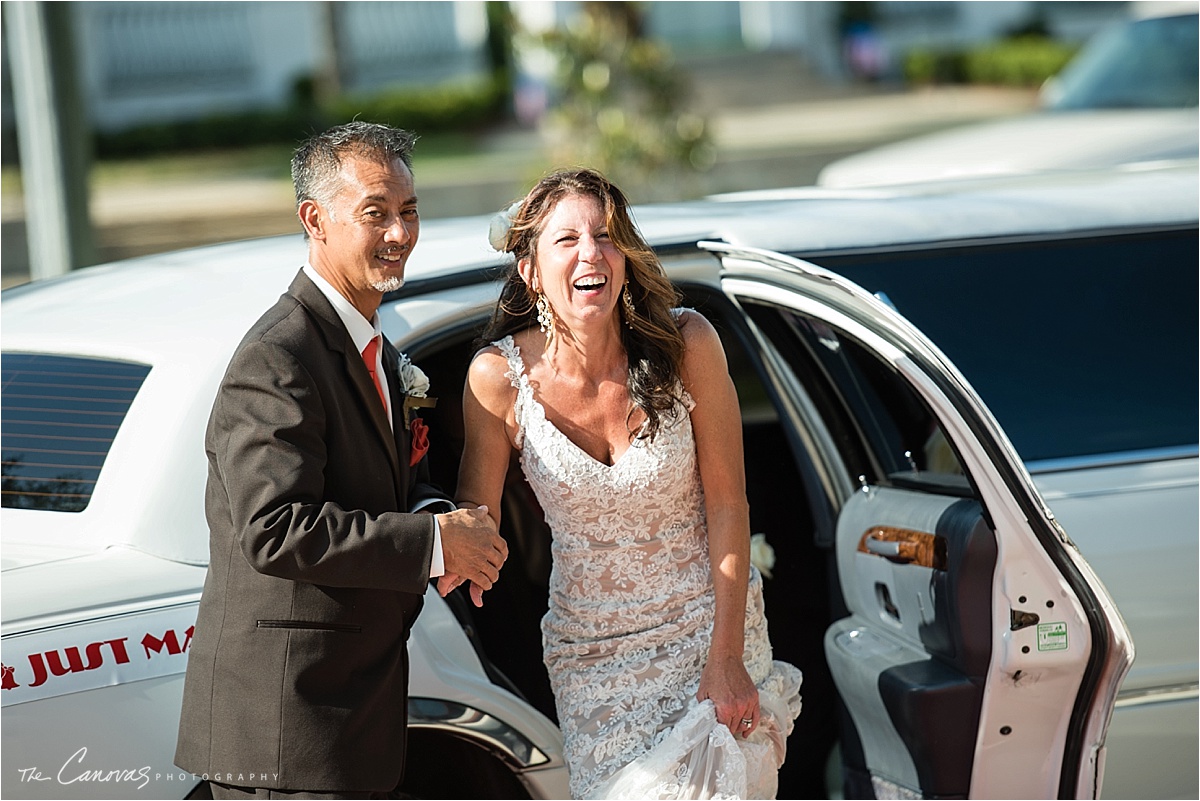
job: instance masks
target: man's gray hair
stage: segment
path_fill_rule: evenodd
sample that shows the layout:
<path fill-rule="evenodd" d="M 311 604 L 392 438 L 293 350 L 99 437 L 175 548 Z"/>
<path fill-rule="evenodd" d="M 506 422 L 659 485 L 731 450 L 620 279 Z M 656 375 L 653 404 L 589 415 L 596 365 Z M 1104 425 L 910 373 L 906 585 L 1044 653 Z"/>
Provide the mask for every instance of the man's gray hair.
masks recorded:
<path fill-rule="evenodd" d="M 306 200 L 314 200 L 327 208 L 338 191 L 339 172 L 344 159 L 349 157 L 366 159 L 382 164 L 390 164 L 398 158 L 412 171 L 412 149 L 418 137 L 412 132 L 382 124 L 355 121 L 333 127 L 306 140 L 295 151 L 290 164 L 297 208 Z"/>

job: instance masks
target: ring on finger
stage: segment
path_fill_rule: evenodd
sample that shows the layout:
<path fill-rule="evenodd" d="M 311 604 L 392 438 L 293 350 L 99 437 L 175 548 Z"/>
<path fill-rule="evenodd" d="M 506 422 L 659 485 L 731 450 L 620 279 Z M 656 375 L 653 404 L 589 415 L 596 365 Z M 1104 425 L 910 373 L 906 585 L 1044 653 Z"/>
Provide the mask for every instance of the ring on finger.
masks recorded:
<path fill-rule="evenodd" d="M 752 725 L 753 721 L 751 718 L 742 718 L 741 721 L 743 727 L 749 727 Z"/>

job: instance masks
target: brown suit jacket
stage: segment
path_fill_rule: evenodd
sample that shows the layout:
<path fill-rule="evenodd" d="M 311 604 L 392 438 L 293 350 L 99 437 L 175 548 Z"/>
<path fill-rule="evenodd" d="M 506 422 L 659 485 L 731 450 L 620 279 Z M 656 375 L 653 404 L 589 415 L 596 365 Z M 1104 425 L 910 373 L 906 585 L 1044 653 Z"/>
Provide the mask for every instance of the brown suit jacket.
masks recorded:
<path fill-rule="evenodd" d="M 364 364 L 331 304 L 302 272 L 278 302 L 248 331 L 229 365 L 215 401 L 205 439 L 209 469 L 205 510 L 210 530 L 210 563 L 189 655 L 176 757 L 178 767 L 228 784 L 311 791 L 392 790 L 403 774 L 407 689 L 407 638 L 428 582 L 433 540 L 432 516 L 405 512 L 419 499 L 445 496 L 423 481 L 429 473 L 424 461 L 409 469 L 410 441 L 401 414 L 397 351 L 384 338 L 384 356 L 395 413 L 394 435 Z"/>

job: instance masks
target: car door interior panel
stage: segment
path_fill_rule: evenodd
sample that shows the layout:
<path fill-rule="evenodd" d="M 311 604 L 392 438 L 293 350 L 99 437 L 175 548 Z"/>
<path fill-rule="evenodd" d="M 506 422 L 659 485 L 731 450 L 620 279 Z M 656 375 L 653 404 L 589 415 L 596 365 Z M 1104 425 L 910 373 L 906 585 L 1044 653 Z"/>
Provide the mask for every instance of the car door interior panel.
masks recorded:
<path fill-rule="evenodd" d="M 838 520 L 837 564 L 850 616 L 834 623 L 825 635 L 825 651 L 834 679 L 854 718 L 870 772 L 885 782 L 931 797 L 966 797 L 969 787 L 976 729 L 989 657 L 990 589 L 996 554 L 995 538 L 976 501 L 887 487 L 869 487 L 848 499 Z"/>

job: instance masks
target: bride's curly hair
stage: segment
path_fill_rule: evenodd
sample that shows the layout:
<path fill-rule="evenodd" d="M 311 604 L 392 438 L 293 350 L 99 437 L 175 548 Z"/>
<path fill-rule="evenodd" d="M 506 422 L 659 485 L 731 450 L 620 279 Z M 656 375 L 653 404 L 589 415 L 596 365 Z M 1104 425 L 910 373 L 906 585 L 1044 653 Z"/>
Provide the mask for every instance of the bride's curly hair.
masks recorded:
<path fill-rule="evenodd" d="M 503 243 L 495 242 L 499 249 L 515 256 L 506 269 L 500 298 L 481 340 L 488 343 L 536 325 L 535 293 L 521 278 L 516 264 L 526 258 L 536 265 L 536 245 L 546 220 L 561 200 L 573 196 L 594 196 L 603 207 L 610 240 L 625 257 L 628 284 L 635 312 L 630 315 L 621 301 L 617 305 L 623 324 L 619 326 L 628 364 L 627 388 L 633 405 L 643 411 L 648 419 L 639 437 L 654 438 L 665 419 L 674 419 L 681 407 L 680 380 L 685 341 L 671 309 L 679 305 L 679 296 L 650 246 L 646 243 L 630 217 L 628 202 L 622 191 L 594 169 L 560 170 L 540 180 L 517 206 Z"/>

